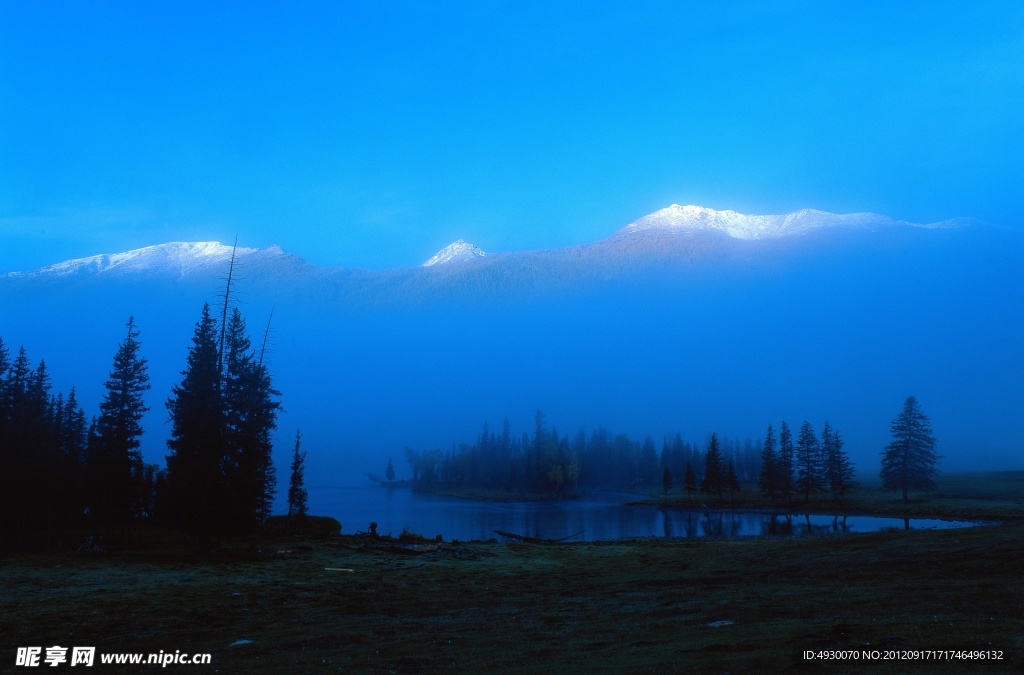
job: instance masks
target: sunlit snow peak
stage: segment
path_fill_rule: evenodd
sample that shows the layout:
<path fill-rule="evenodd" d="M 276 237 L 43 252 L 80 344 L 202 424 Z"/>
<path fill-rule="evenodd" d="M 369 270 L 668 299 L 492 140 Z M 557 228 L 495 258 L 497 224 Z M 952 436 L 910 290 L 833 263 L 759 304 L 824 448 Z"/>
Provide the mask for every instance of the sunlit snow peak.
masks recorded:
<path fill-rule="evenodd" d="M 783 215 L 749 215 L 730 210 L 716 210 L 699 206 L 674 204 L 630 223 L 623 231 L 627 233 L 654 230 L 717 230 L 737 239 L 749 240 L 774 238 L 805 233 L 820 228 L 864 228 L 897 225 L 911 226 L 915 224 L 894 220 L 886 216 L 870 213 L 837 214 L 811 209 L 804 209 Z"/>
<path fill-rule="evenodd" d="M 485 256 L 486 254 L 482 249 L 461 239 L 460 239 L 442 249 L 422 264 L 423 267 L 429 267 L 441 264 L 464 261 Z"/>
<path fill-rule="evenodd" d="M 164 244 L 149 246 L 120 253 L 97 255 L 65 261 L 36 270 L 31 274 L 52 275 L 65 275 L 83 272 L 105 273 L 116 270 L 149 271 L 173 271 L 183 275 L 197 268 L 230 260 L 234 247 L 215 242 L 171 242 Z M 233 251 L 238 258 L 257 253 L 261 249 L 239 247 Z M 271 253 L 283 253 L 276 246 L 266 250 Z"/>

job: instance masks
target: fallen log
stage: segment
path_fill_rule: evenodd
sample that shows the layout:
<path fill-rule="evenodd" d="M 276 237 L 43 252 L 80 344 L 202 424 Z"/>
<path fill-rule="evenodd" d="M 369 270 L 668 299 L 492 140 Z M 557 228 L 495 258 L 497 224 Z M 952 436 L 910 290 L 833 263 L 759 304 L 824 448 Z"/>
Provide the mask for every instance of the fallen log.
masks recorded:
<path fill-rule="evenodd" d="M 439 550 L 440 546 L 436 544 L 429 545 L 415 544 L 402 544 L 379 540 L 374 542 L 369 542 L 363 545 L 359 550 L 407 555 L 421 555 L 434 552 Z"/>
<path fill-rule="evenodd" d="M 508 539 L 521 541 L 525 543 L 544 544 L 550 544 L 563 542 L 583 534 L 583 530 L 574 534 L 557 540 L 526 536 L 498 530 L 494 530 L 495 533 Z"/>

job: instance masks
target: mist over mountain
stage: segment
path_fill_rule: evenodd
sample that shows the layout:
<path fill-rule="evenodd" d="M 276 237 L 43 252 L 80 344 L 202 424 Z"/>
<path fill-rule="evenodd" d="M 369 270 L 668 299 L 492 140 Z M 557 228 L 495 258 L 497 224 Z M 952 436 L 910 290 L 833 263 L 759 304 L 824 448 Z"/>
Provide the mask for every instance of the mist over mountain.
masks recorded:
<path fill-rule="evenodd" d="M 1024 241 L 1018 230 L 964 220 L 916 226 L 873 214 L 839 215 L 810 210 L 776 216 L 754 216 L 674 204 L 634 222 L 603 240 L 564 249 L 492 253 L 460 240 L 415 267 L 381 270 L 318 267 L 278 248 L 237 248 L 236 301 L 249 323 L 250 334 L 261 337 L 272 312 L 270 357 L 276 385 L 283 394 L 276 460 L 282 468 L 296 427 L 302 427 L 312 484 L 349 484 L 366 470 L 380 472 L 390 455 L 402 476 L 404 446 L 423 449 L 473 441 L 486 420 L 494 427 L 508 415 L 515 433 L 529 432 L 538 407 L 563 434 L 603 426 L 636 439 L 678 432 L 702 445 L 713 430 L 723 437 L 760 440 L 768 423 L 811 421 L 818 431 L 826 419 L 842 431 L 859 470 L 874 473 L 893 418 L 906 396 L 914 394 L 931 417 L 945 468 L 1019 467 L 1024 443 L 1024 349 L 1024 284 L 1019 283 Z M 127 317 L 134 314 L 152 380 L 143 448 L 147 461 L 162 463 L 168 429 L 163 402 L 178 379 L 203 302 L 220 303 L 232 248 L 216 242 L 175 242 L 0 275 L 0 336 L 12 350 L 24 344 L 33 363 L 45 358 L 57 391 L 75 386 L 87 414 L 94 411 Z"/>

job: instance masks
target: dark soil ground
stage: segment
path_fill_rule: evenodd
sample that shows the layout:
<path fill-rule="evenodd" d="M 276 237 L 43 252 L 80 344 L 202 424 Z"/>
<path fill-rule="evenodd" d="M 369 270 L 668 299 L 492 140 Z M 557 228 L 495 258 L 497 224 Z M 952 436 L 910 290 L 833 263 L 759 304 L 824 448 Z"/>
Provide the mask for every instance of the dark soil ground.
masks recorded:
<path fill-rule="evenodd" d="M 17 646 L 96 646 L 98 652 L 210 652 L 209 666 L 167 666 L 168 671 L 237 673 L 342 672 L 603 672 L 770 673 L 787 672 L 954 673 L 1022 672 L 1024 659 L 1024 522 L 951 530 L 740 540 L 645 540 L 547 545 L 512 543 L 404 543 L 330 534 L 337 524 L 317 519 L 303 534 L 288 534 L 277 524 L 255 542 L 231 542 L 202 555 L 175 534 L 153 530 L 98 555 L 22 553 L 0 557 L 0 672 L 32 672 L 14 665 Z M 898 655 L 915 650 L 981 650 L 1002 655 L 1002 660 L 804 660 L 804 651 L 868 649 Z M 984 500 L 984 492 L 925 497 L 936 516 L 953 502 Z M 992 498 L 1019 510 L 1023 494 L 1008 489 Z M 127 673 L 160 669 L 153 665 L 132 667 Z M 95 665 L 96 672 L 117 672 L 117 667 Z"/>

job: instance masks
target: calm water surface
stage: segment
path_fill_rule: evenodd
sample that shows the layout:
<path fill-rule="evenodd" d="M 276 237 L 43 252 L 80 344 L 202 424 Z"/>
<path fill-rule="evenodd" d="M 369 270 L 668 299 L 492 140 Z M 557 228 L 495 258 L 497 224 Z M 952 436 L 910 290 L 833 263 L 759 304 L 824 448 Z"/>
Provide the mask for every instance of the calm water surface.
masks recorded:
<path fill-rule="evenodd" d="M 638 499 L 635 494 L 601 493 L 565 502 L 482 502 L 430 495 L 399 488 L 389 489 L 377 486 L 309 488 L 309 506 L 312 513 L 332 516 L 341 521 L 344 534 L 367 530 L 371 521 L 377 522 L 379 533 L 398 536 L 404 529 L 432 538 L 440 533 L 446 540 L 468 540 L 497 538 L 495 530 L 556 540 L 582 532 L 575 540 L 611 540 L 638 537 L 705 537 L 709 536 L 790 535 L 832 532 L 871 532 L 890 528 L 907 529 L 941 529 L 981 524 L 973 521 L 948 521 L 932 519 L 910 519 L 861 516 L 773 515 L 762 513 L 703 512 L 699 510 L 662 510 L 651 507 L 625 507 L 625 502 Z"/>

